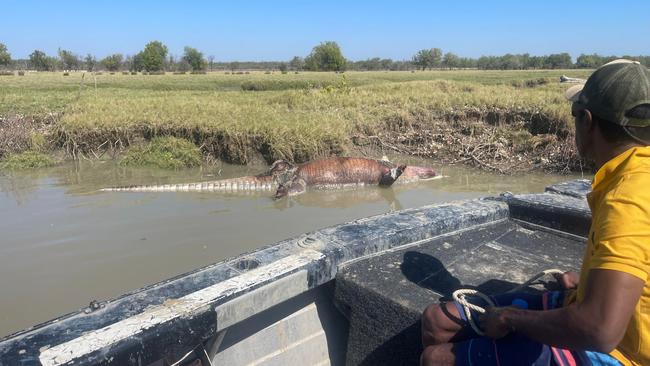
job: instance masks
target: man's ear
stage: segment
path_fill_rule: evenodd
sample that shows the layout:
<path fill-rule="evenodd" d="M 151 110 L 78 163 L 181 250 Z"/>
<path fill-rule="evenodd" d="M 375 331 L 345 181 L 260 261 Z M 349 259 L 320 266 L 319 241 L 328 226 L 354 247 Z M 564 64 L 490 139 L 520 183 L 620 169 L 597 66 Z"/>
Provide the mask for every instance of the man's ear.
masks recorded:
<path fill-rule="evenodd" d="M 581 118 L 583 122 L 587 125 L 590 130 L 594 128 L 595 128 L 595 126 L 592 113 L 588 109 L 584 109 L 580 112 L 581 114 Z"/>

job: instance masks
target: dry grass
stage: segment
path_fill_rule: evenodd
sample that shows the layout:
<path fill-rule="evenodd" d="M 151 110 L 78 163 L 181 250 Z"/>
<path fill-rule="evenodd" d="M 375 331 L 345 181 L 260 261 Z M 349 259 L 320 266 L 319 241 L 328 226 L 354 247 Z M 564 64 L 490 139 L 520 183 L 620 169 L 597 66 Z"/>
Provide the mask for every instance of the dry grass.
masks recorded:
<path fill-rule="evenodd" d="M 74 156 L 80 153 L 91 155 L 104 148 L 121 149 L 139 140 L 168 135 L 190 139 L 207 154 L 233 162 L 246 163 L 260 156 L 269 161 L 280 158 L 301 161 L 324 155 L 344 154 L 355 146 L 367 144 L 440 158 L 442 154 L 459 154 L 458 159 L 466 159 L 462 152 L 444 147 L 445 141 L 438 133 L 471 136 L 473 140 L 460 139 L 461 143 L 479 144 L 482 136 L 487 139 L 503 139 L 512 152 L 534 152 L 541 145 L 548 146 L 546 135 L 556 136 L 556 144 L 566 143 L 572 129 L 568 103 L 562 97 L 565 86 L 556 82 L 561 74 L 579 77 L 587 76 L 589 71 L 471 71 L 400 72 L 360 72 L 343 74 L 323 73 L 226 75 L 222 73 L 203 75 L 86 75 L 81 85 L 81 73 L 74 73 L 65 78 L 59 74 L 29 74 L 24 77 L 0 79 L 0 115 L 15 113 L 32 114 L 63 113 L 56 125 L 56 141 Z M 273 91 L 243 91 L 241 87 L 252 83 Z"/>

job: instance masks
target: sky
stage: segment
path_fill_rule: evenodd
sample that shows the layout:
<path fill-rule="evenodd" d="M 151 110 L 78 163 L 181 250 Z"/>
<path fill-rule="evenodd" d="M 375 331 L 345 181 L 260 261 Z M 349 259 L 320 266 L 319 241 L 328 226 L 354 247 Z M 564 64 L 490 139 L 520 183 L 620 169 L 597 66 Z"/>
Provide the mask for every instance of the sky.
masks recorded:
<path fill-rule="evenodd" d="M 158 40 L 164 43 L 172 55 L 181 56 L 186 45 L 197 48 L 206 56 L 214 56 L 216 61 L 280 61 L 308 55 L 313 47 L 323 41 L 337 41 L 347 59 L 358 60 L 377 57 L 399 60 L 409 59 L 420 49 L 437 47 L 464 57 L 513 53 L 529 53 L 533 55 L 568 52 L 575 58 L 582 53 L 597 53 L 603 55 L 650 55 L 650 0 L 590 1 L 583 0 L 451 1 L 381 1 L 287 1 L 283 0 L 251 1 L 184 1 L 116 0 L 74 1 L 0 0 L 0 43 L 4 43 L 14 59 L 25 58 L 36 49 L 55 56 L 58 48 L 66 49 L 83 56 L 89 53 L 101 58 L 114 53 L 130 55 L 140 52 L 149 41 Z"/>

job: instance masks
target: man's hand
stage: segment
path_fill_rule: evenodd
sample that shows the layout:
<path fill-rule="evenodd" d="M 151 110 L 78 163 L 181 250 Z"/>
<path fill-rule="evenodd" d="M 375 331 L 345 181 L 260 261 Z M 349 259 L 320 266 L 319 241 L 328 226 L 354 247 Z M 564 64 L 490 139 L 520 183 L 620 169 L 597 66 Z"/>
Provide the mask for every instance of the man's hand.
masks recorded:
<path fill-rule="evenodd" d="M 507 322 L 504 314 L 513 309 L 509 307 L 488 307 L 485 313 L 479 316 L 479 323 L 486 336 L 495 339 L 502 338 L 515 330 Z"/>
<path fill-rule="evenodd" d="M 571 271 L 569 271 L 562 274 L 558 274 L 554 275 L 554 276 L 564 289 L 576 289 L 579 283 L 579 279 L 580 277 L 578 273 Z"/>

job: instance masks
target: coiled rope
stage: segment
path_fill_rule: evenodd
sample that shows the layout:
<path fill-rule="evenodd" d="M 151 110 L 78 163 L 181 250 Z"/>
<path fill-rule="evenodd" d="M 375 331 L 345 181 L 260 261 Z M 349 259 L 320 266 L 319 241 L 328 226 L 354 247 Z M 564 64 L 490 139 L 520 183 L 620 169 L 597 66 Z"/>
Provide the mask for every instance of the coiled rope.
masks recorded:
<path fill-rule="evenodd" d="M 479 335 L 483 336 L 485 334 L 478 326 L 472 316 L 471 309 L 482 314 L 486 312 L 484 308 L 469 302 L 466 298 L 469 297 L 479 297 L 487 303 L 489 307 L 494 307 L 495 304 L 490 297 L 476 290 L 470 289 L 460 289 L 453 292 L 452 298 L 462 306 L 467 319 L 473 330 Z M 530 285 L 536 281 L 550 274 L 562 274 L 566 272 L 558 269 L 548 269 L 537 274 L 524 283 L 507 292 L 515 292 Z"/>

